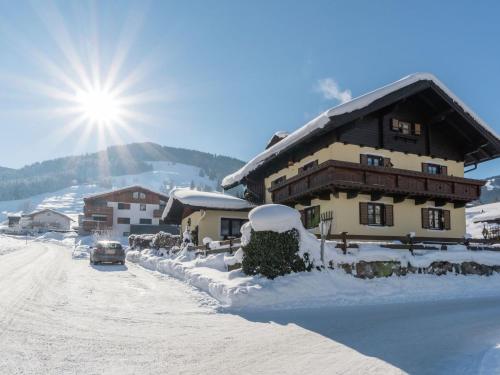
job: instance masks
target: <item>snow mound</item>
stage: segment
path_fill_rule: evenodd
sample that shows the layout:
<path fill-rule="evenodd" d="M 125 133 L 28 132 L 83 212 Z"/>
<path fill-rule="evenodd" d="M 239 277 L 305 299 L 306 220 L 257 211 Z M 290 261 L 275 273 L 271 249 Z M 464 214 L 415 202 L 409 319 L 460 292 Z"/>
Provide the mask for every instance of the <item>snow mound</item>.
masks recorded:
<path fill-rule="evenodd" d="M 300 218 L 300 213 L 296 210 L 287 206 L 276 204 L 268 204 L 270 205 L 265 205 L 254 208 L 249 214 L 249 219 L 252 228 L 256 231 L 272 231 L 282 233 L 292 229 L 298 229 L 303 227 Z"/>

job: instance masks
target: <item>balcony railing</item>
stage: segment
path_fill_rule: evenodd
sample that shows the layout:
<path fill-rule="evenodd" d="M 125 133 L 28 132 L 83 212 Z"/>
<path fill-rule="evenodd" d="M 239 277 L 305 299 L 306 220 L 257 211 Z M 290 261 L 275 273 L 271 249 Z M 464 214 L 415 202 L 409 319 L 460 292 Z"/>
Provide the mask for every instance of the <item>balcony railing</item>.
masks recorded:
<path fill-rule="evenodd" d="M 325 193 L 340 191 L 347 191 L 355 194 L 364 193 L 403 198 L 430 199 L 462 204 L 480 198 L 480 188 L 484 185 L 485 181 L 450 176 L 436 175 L 421 172 L 385 167 L 369 166 L 348 162 L 330 160 L 271 187 L 269 190 L 272 194 L 273 202 L 293 204 L 305 199 L 310 199 Z"/>
<path fill-rule="evenodd" d="M 97 231 L 111 230 L 112 228 L 113 227 L 106 222 L 84 219 L 82 222 L 82 226 L 84 231 L 88 232 Z"/>
<path fill-rule="evenodd" d="M 108 216 L 113 214 L 113 209 L 112 207 L 102 206 L 97 206 L 85 205 L 84 208 L 84 214 L 87 218 L 93 214 L 101 214 L 108 215 Z"/>

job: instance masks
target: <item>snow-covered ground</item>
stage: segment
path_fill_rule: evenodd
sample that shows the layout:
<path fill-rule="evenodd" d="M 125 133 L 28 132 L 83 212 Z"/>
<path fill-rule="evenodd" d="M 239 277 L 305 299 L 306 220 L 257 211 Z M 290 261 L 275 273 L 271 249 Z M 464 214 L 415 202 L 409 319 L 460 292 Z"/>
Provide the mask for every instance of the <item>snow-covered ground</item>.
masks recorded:
<path fill-rule="evenodd" d="M 154 171 L 138 174 L 112 177 L 112 182 L 113 188 L 120 188 L 133 185 L 140 185 L 158 191 L 165 185 L 169 190 L 178 187 L 189 187 L 192 183 L 196 187 L 209 187 L 215 190 L 218 182 L 210 180 L 207 176 L 200 177 L 200 168 L 184 164 L 167 162 L 151 162 Z M 30 211 L 37 209 L 42 209 L 47 208 L 54 209 L 74 217 L 83 211 L 83 198 L 86 196 L 110 190 L 109 187 L 105 188 L 94 184 L 87 184 L 85 185 L 77 185 L 54 192 L 42 194 L 20 200 L 4 201 L 0 201 L 0 222 L 6 219 L 7 214 L 19 212 L 26 209 Z"/>
<path fill-rule="evenodd" d="M 56 238 L 39 238 L 36 242 L 0 236 L 0 290 L 0 370 L 6 374 L 70 373 L 75 374 L 164 374 L 169 373 L 198 374 L 305 374 L 498 374 L 500 355 L 500 298 L 496 297 L 358 306 L 335 306 L 301 309 L 219 312 L 218 303 L 207 295 L 174 279 L 145 269 L 129 262 L 124 266 L 90 266 L 87 259 L 72 259 L 72 247 L 60 243 Z M 494 278 L 481 278 L 484 288 Z M 381 287 L 361 280 L 369 289 Z"/>

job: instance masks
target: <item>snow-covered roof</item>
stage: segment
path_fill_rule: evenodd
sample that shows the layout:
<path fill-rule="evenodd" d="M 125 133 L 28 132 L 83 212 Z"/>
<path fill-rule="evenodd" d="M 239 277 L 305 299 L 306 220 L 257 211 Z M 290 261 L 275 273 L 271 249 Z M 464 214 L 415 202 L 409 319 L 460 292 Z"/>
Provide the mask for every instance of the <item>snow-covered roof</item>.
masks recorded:
<path fill-rule="evenodd" d="M 475 207 L 476 211 L 480 209 L 480 213 L 473 216 L 473 223 L 492 221 L 500 220 L 500 201 L 495 203 L 487 204 Z"/>
<path fill-rule="evenodd" d="M 341 115 L 355 111 L 366 107 L 375 101 L 385 96 L 403 88 L 420 81 L 431 81 L 455 102 L 463 111 L 469 115 L 485 130 L 500 142 L 500 138 L 496 135 L 495 131 L 491 128 L 476 114 L 454 94 L 438 79 L 433 74 L 427 73 L 417 73 L 405 77 L 397 81 L 332 108 L 324 112 L 261 153 L 256 156 L 240 169 L 232 174 L 225 177 L 222 182 L 222 185 L 225 189 L 231 187 L 238 183 L 250 173 L 270 159 L 298 143 L 313 131 L 322 128 L 329 122 L 332 117 Z"/>
<path fill-rule="evenodd" d="M 83 199 L 92 199 L 97 198 L 121 191 L 137 189 L 147 191 L 151 193 L 156 194 L 162 197 L 168 198 L 168 194 L 162 193 L 140 185 L 130 185 L 132 186 L 121 187 L 123 188 L 114 189 L 102 192 L 89 195 L 88 195 Z"/>
<path fill-rule="evenodd" d="M 207 192 L 192 190 L 185 188 L 178 188 L 171 191 L 170 196 L 162 216 L 163 220 L 167 217 L 174 206 L 177 203 L 193 208 L 208 209 L 233 210 L 245 210 L 253 208 L 255 206 L 248 201 L 229 195 L 216 192 Z"/>
<path fill-rule="evenodd" d="M 50 212 L 57 215 L 64 217 L 72 221 L 76 221 L 69 216 L 65 214 L 52 209 L 47 208 L 45 209 L 37 210 L 27 214 L 21 216 L 28 217 L 32 217 L 45 212 Z"/>

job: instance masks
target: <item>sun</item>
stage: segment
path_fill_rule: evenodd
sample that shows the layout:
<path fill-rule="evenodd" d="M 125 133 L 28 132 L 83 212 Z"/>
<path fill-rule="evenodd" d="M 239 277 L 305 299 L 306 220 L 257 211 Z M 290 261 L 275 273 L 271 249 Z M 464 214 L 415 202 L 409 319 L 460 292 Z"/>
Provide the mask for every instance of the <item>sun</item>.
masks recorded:
<path fill-rule="evenodd" d="M 122 110 L 119 99 L 118 97 L 109 91 L 98 88 L 94 88 L 89 90 L 81 90 L 76 93 L 76 102 L 78 107 L 78 111 L 84 116 L 88 123 L 95 125 L 104 125 L 108 126 L 117 123 L 120 119 Z"/>

